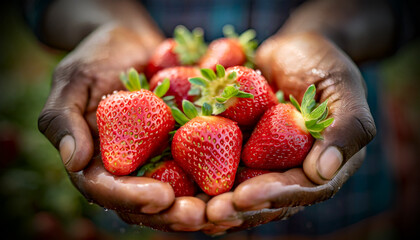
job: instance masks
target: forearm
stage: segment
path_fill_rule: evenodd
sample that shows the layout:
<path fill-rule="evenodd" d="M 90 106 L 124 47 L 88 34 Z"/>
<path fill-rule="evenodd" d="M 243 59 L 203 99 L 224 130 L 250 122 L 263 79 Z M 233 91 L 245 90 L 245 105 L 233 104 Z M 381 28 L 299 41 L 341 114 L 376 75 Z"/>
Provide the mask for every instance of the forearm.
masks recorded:
<path fill-rule="evenodd" d="M 385 56 L 388 53 L 393 50 L 395 42 L 394 36 L 396 23 L 392 12 L 386 1 L 382 0 L 374 0 L 370 1 L 360 0 L 314 0 L 306 3 L 294 11 L 292 15 L 278 34 L 281 35 L 291 33 L 311 31 L 316 32 L 325 36 L 337 45 L 343 50 L 356 62 L 358 62 Z"/>
<path fill-rule="evenodd" d="M 143 45 L 148 49 L 153 49 L 163 38 L 161 33 L 149 15 L 143 7 L 135 1 L 129 0 L 59 0 L 52 3 L 46 12 L 41 30 L 42 38 L 46 44 L 60 49 L 71 50 L 83 39 L 97 28 L 109 24 L 113 24 L 122 26 L 128 28 L 141 37 Z"/>

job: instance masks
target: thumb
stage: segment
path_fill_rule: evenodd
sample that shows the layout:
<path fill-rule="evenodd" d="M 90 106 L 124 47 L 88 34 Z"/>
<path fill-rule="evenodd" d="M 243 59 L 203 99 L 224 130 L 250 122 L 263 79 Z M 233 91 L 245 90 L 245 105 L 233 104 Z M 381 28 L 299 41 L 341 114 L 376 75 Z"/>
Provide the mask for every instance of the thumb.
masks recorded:
<path fill-rule="evenodd" d="M 83 116 L 88 96 L 88 90 L 87 81 L 81 78 L 77 78 L 69 80 L 69 76 L 77 76 L 77 74 L 68 74 L 73 68 L 68 68 L 58 67 L 55 72 L 51 91 L 47 101 L 38 119 L 38 128 L 59 151 L 63 162 L 67 170 L 73 172 L 83 170 L 93 156 L 93 142 L 89 127 Z"/>
<path fill-rule="evenodd" d="M 363 84 L 352 84 L 356 81 L 337 81 L 337 84 L 323 88 L 323 82 L 319 83 L 322 101 L 328 98 L 330 112 L 334 120 L 333 124 L 326 128 L 323 132 L 323 140 L 320 139 L 316 140 L 312 148 L 303 163 L 303 168 L 306 175 L 315 183 L 322 184 L 330 180 L 336 175 L 338 171 L 354 154 L 358 152 L 370 142 L 376 134 L 376 127 L 368 105 L 366 99 L 365 89 Z M 363 81 L 359 73 L 353 73 L 343 77 L 356 79 Z"/>

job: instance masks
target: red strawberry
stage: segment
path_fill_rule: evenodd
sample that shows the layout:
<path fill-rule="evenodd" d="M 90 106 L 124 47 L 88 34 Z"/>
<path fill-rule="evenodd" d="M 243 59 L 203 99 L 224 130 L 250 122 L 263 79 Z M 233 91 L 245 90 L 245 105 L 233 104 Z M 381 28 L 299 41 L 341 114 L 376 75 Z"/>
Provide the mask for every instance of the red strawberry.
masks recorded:
<path fill-rule="evenodd" d="M 169 96 L 174 96 L 177 106 L 182 106 L 182 101 L 186 99 L 190 101 L 194 100 L 195 96 L 189 95 L 188 94 L 190 90 L 191 85 L 188 79 L 192 77 L 196 77 L 200 75 L 200 71 L 197 68 L 189 66 L 178 66 L 176 67 L 172 67 L 164 69 L 160 71 L 156 74 L 153 77 L 150 81 L 150 86 L 151 90 L 155 89 L 165 78 L 168 78 L 170 82 L 170 87 L 166 95 Z"/>
<path fill-rule="evenodd" d="M 129 70 L 129 77 L 122 75 L 122 79 L 129 90 L 136 90 L 131 92 L 127 91 L 119 91 L 103 99 L 99 104 L 96 115 L 99 134 L 102 160 L 105 168 L 110 172 L 116 175 L 126 175 L 131 173 L 138 167 L 143 164 L 159 149 L 163 142 L 167 141 L 169 132 L 174 128 L 174 121 L 169 108 L 160 98 L 170 86 L 168 80 L 153 92 L 144 89 L 140 89 L 140 79 L 135 69 Z"/>
<path fill-rule="evenodd" d="M 182 168 L 173 160 L 167 160 L 148 165 L 145 171 L 144 176 L 153 178 L 160 181 L 169 183 L 172 187 L 175 193 L 175 197 L 186 196 L 194 196 L 197 189 L 195 184 L 193 180 L 189 178 Z"/>
<path fill-rule="evenodd" d="M 285 169 L 301 165 L 304 159 L 311 148 L 315 138 L 322 138 L 320 133 L 333 122 L 333 118 L 325 119 L 328 113 L 326 101 L 315 108 L 316 104 L 314 98 L 316 90 L 314 85 L 311 85 L 306 91 L 302 101 L 301 107 L 294 98 L 290 96 L 291 103 L 281 103 L 271 108 L 266 112 L 258 123 L 249 140 L 245 145 L 242 154 L 242 159 L 245 165 L 252 168 L 265 169 Z"/>
<path fill-rule="evenodd" d="M 235 178 L 235 184 L 233 185 L 237 186 L 241 183 L 247 180 L 260 175 L 268 173 L 271 173 L 272 171 L 260 169 L 256 169 L 244 167 L 239 167 Z"/>
<path fill-rule="evenodd" d="M 207 47 L 203 39 L 203 34 L 202 30 L 197 28 L 190 32 L 183 26 L 177 26 L 174 31 L 174 38 L 170 38 L 165 40 L 156 48 L 147 65 L 145 69 L 145 74 L 148 79 L 152 78 L 157 72 L 165 68 L 183 65 L 192 65 L 198 62 L 198 61 L 205 52 Z"/>
<path fill-rule="evenodd" d="M 238 66 L 246 64 L 250 67 L 253 67 L 252 61 L 254 50 L 257 44 L 255 40 L 253 40 L 255 37 L 255 30 L 248 30 L 239 36 L 235 33 L 233 27 L 228 25 L 223 28 L 225 38 L 220 38 L 215 40 L 211 42 L 205 55 L 200 59 L 199 64 L 200 68 L 206 68 L 216 70 L 216 65 L 219 64 L 226 68 L 234 66 Z"/>
<path fill-rule="evenodd" d="M 264 77 L 251 68 L 240 66 L 232 67 L 225 70 L 222 66 L 217 65 L 216 75 L 211 69 L 200 69 L 204 78 L 191 78 L 190 81 L 193 85 L 193 89 L 197 88 L 201 89 L 201 98 L 194 103 L 201 106 L 203 102 L 208 102 L 213 106 L 214 114 L 223 116 L 237 122 L 243 130 L 252 128 L 267 109 L 278 103 L 276 96 L 271 89 Z"/>
<path fill-rule="evenodd" d="M 193 105 L 184 99 L 183 105 L 185 114 L 191 118 L 190 120 L 177 109 L 173 109 L 174 118 L 183 126 L 177 130 L 174 136 L 171 149 L 174 160 L 188 173 L 206 194 L 211 195 L 217 195 L 228 191 L 233 187 L 236 172 L 240 159 L 240 155 L 242 143 L 242 134 L 236 123 L 231 120 L 217 116 L 209 116 L 212 112 L 210 104 L 205 103 L 203 106 L 203 116 L 197 116 L 197 111 Z"/>

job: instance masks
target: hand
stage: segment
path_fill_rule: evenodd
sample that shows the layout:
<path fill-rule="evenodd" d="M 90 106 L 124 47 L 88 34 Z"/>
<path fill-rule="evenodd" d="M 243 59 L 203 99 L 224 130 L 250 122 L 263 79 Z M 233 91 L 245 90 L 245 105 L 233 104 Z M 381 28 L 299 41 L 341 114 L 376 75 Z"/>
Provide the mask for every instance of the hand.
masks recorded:
<path fill-rule="evenodd" d="M 143 47 L 143 41 L 150 43 L 153 39 L 148 35 L 146 40 L 126 28 L 115 25 L 108 25 L 97 29 L 60 63 L 55 71 L 50 95 L 44 108 L 39 118 L 39 129 L 59 150 L 64 164 L 69 176 L 73 183 L 88 200 L 106 208 L 115 210 L 124 218 L 133 214 L 154 214 L 167 209 L 168 213 L 162 218 L 166 221 L 160 222 L 156 220 L 163 214 L 150 216 L 144 219 L 137 218 L 137 224 L 144 224 L 157 229 L 167 229 L 170 223 L 175 223 L 180 219 L 175 219 L 184 213 L 184 206 L 190 206 L 187 210 L 191 210 L 195 205 L 194 213 L 200 212 L 204 213 L 204 203 L 194 199 L 192 201 L 197 205 L 183 204 L 190 199 L 175 199 L 174 193 L 170 185 L 150 178 L 123 176 L 114 176 L 105 170 L 100 159 L 97 135 L 96 118 L 96 108 L 102 96 L 123 88 L 118 78 L 119 74 L 130 67 L 134 67 L 141 72 L 149 56 L 148 48 Z M 194 226 L 194 223 L 185 222 L 179 221 L 179 223 Z M 158 38 L 153 41 L 160 42 L 162 38 Z"/>
<path fill-rule="evenodd" d="M 331 116 L 335 119 L 334 123 L 323 132 L 324 140 L 316 140 L 311 150 L 303 163 L 303 168 L 296 168 L 280 173 L 272 173 L 259 176 L 244 182 L 232 192 L 219 195 L 210 200 L 207 207 L 208 220 L 220 228 L 215 231 L 207 231 L 211 234 L 218 231 L 237 230 L 258 225 L 274 220 L 283 219 L 295 213 L 303 206 L 310 205 L 331 198 L 351 175 L 359 168 L 363 161 L 365 153 L 364 147 L 372 140 L 376 133 L 375 125 L 366 101 L 366 91 L 363 79 L 354 63 L 340 50 L 333 44 L 320 35 L 313 33 L 297 33 L 299 34 L 275 36 L 265 42 L 259 49 L 256 56 L 257 64 L 265 77 L 284 91 L 286 97 L 291 94 L 301 100 L 304 92 L 309 85 L 313 83 L 317 86 L 318 101 L 322 102 L 328 99 L 328 105 Z"/>

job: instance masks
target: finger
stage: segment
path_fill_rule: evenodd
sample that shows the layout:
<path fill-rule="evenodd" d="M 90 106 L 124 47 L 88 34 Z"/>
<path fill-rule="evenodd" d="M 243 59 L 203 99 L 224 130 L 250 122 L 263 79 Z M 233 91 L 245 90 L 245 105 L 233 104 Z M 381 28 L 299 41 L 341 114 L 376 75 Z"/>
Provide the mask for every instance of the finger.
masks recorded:
<path fill-rule="evenodd" d="M 296 195 L 294 194 L 301 192 L 301 189 L 305 187 L 309 189 L 316 187 L 306 176 L 301 168 L 297 168 L 279 173 L 270 173 L 258 176 L 248 180 L 239 185 L 234 191 L 232 200 L 238 210 L 254 210 L 274 207 L 272 203 L 275 202 L 277 207 L 287 207 L 301 205 L 296 202 L 310 204 L 315 200 L 309 198 L 313 196 Z"/>
<path fill-rule="evenodd" d="M 154 214 L 168 208 L 175 201 L 175 195 L 173 189 L 168 183 L 164 183 L 151 178 L 143 177 L 121 176 L 115 176 L 105 170 L 101 161 L 100 157 L 95 157 L 90 165 L 85 169 L 79 172 L 69 174 L 71 179 L 74 184 L 83 194 L 88 200 L 94 202 L 107 209 L 116 209 L 123 212 L 138 213 L 143 213 Z"/>
<path fill-rule="evenodd" d="M 236 209 L 240 210 L 255 209 L 259 206 L 265 206 L 271 208 L 279 208 L 301 206 L 311 205 L 328 199 L 332 197 L 349 177 L 362 165 L 365 152 L 365 148 L 356 154 L 345 164 L 336 177 L 327 183 L 322 185 L 316 185 L 308 178 L 301 168 L 296 168 L 280 173 L 270 173 L 255 177 L 244 182 L 235 189 L 232 200 Z"/>
<path fill-rule="evenodd" d="M 363 82 L 359 72 L 355 70 L 353 71 L 342 71 L 339 77 L 332 75 L 330 79 L 319 82 L 318 87 L 321 97 L 320 101 L 324 101 L 328 99 L 328 105 L 330 113 L 330 117 L 334 118 L 334 122 L 322 132 L 323 139 L 316 140 L 311 150 L 304 161 L 303 168 L 307 176 L 316 183 L 322 184 L 332 179 L 343 164 L 372 140 L 376 134 L 376 127 L 368 105 L 366 99 Z"/>
<path fill-rule="evenodd" d="M 271 77 L 288 97 L 290 93 L 298 99 L 302 99 L 305 89 L 311 84 L 315 84 L 317 89 L 317 98 L 319 102 L 328 101 L 330 117 L 334 118 L 334 122 L 322 132 L 323 140 L 316 141 L 311 151 L 305 160 L 303 166 L 305 172 L 312 181 L 319 184 L 323 184 L 332 178 L 340 167 L 357 152 L 371 141 L 376 134 L 376 127 L 366 100 L 366 91 L 364 81 L 359 71 L 353 62 L 340 50 L 336 46 L 320 35 L 313 33 L 301 33 L 282 36 L 275 39 L 276 50 L 269 54 Z"/>
<path fill-rule="evenodd" d="M 243 223 L 243 220 L 240 212 L 236 211 L 232 201 L 233 192 L 228 192 L 216 196 L 211 199 L 207 204 L 206 214 L 209 221 L 216 224 L 220 226 L 224 226 L 230 228 L 230 227 L 239 226 Z"/>
<path fill-rule="evenodd" d="M 88 96 L 88 81 L 80 76 L 75 76 L 71 73 L 75 71 L 75 65 L 63 66 L 56 69 L 50 95 L 38 119 L 38 125 L 39 129 L 59 151 L 63 162 L 67 170 L 72 171 L 78 171 L 84 168 L 92 157 L 93 153 L 93 142 L 89 127 L 86 122 L 83 116 Z M 70 83 L 69 77 L 76 78 Z"/>
<path fill-rule="evenodd" d="M 127 223 L 147 226 L 157 230 L 168 231 L 199 231 L 208 225 L 206 221 L 205 212 L 206 204 L 200 199 L 193 197 L 178 197 L 170 208 L 164 212 L 152 215 L 129 213 L 118 212 L 118 215 Z"/>
<path fill-rule="evenodd" d="M 214 224 L 213 228 L 206 229 L 204 232 L 211 235 L 218 234 L 228 231 L 236 231 L 253 227 L 275 220 L 286 218 L 298 212 L 301 208 L 299 207 L 270 209 L 260 205 L 260 209 L 256 210 L 237 211 L 233 203 L 233 192 L 229 192 L 217 196 L 211 199 L 208 203 L 206 212 L 209 222 Z"/>

